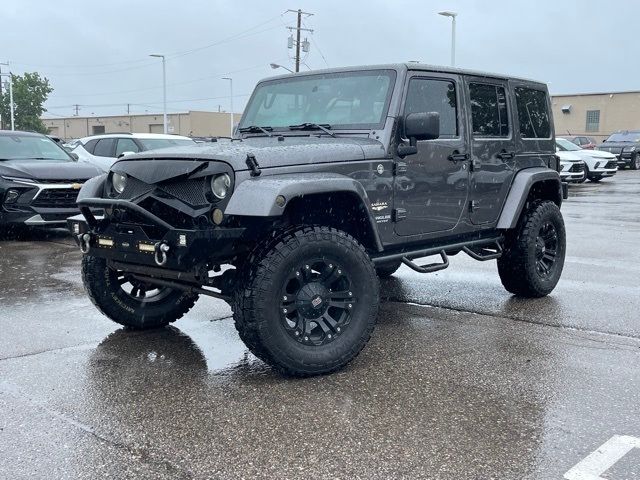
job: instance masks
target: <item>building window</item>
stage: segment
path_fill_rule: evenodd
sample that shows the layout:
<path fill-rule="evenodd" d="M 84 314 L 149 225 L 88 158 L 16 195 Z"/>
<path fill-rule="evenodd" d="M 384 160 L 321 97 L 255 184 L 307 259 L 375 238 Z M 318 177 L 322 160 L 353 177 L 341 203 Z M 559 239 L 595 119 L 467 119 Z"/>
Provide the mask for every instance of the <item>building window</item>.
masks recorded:
<path fill-rule="evenodd" d="M 599 130 L 600 110 L 588 110 L 586 113 L 586 132 L 598 132 Z"/>

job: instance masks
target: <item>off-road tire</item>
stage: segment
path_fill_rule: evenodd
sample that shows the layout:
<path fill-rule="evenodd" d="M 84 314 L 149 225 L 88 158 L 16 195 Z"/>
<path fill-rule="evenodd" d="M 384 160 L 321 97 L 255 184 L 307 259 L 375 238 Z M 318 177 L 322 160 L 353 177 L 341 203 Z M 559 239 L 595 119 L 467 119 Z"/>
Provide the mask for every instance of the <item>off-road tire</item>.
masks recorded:
<path fill-rule="evenodd" d="M 362 245 L 345 232 L 332 228 L 320 226 L 308 226 L 287 231 L 257 247 L 240 272 L 232 303 L 236 328 L 241 338 L 252 353 L 284 375 L 302 377 L 331 373 L 343 367 L 357 356 L 367 343 L 374 329 L 379 305 L 379 284 L 373 263 Z M 329 343 L 320 345 L 308 345 L 297 339 L 286 329 L 282 311 L 282 293 L 292 273 L 296 273 L 299 265 L 317 257 L 340 266 L 349 276 L 355 300 L 348 326 Z"/>
<path fill-rule="evenodd" d="M 375 267 L 378 277 L 384 279 L 389 278 L 399 269 L 402 264 L 401 260 L 396 262 L 391 262 L 383 264 L 377 265 Z"/>
<path fill-rule="evenodd" d="M 82 277 L 85 289 L 94 305 L 105 315 L 118 324 L 137 330 L 143 330 L 163 327 L 179 319 L 191 309 L 199 296 L 178 290 L 170 290 L 160 299 L 151 303 L 147 303 L 137 300 L 130 296 L 121 288 L 115 271 L 109 268 L 105 259 L 85 255 L 82 260 Z"/>
<path fill-rule="evenodd" d="M 635 153 L 631 160 L 629 164 L 629 168 L 633 170 L 637 170 L 640 169 L 640 153 Z"/>
<path fill-rule="evenodd" d="M 566 233 L 563 218 L 557 205 L 550 201 L 537 200 L 528 204 L 519 221 L 516 229 L 508 234 L 505 240 L 504 253 L 497 261 L 499 276 L 506 290 L 518 296 L 534 298 L 546 296 L 554 289 L 560 278 L 563 268 L 566 250 Z M 555 259 L 548 275 L 544 275 L 539 272 L 537 264 L 538 241 L 541 230 L 549 223 L 554 227 L 557 238 L 557 245 Z"/>

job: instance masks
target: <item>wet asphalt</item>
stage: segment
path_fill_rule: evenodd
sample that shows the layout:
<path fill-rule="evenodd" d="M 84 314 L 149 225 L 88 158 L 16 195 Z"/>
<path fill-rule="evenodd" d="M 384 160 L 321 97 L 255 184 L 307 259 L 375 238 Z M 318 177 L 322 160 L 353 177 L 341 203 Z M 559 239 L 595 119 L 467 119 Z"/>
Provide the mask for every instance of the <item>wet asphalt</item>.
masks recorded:
<path fill-rule="evenodd" d="M 144 333 L 124 331 L 97 312 L 84 295 L 78 273 L 80 254 L 65 235 L 32 233 L 22 240 L 0 240 L 0 479 L 92 478 L 326 478 L 557 479 L 614 435 L 640 436 L 640 172 L 622 171 L 612 180 L 575 186 L 563 208 L 568 234 L 568 256 L 562 281 L 551 296 L 536 300 L 517 300 L 502 289 L 494 262 L 480 263 L 460 255 L 452 258 L 451 269 L 425 277 L 404 268 L 382 285 L 384 301 L 374 337 L 360 356 L 343 371 L 330 376 L 301 380 L 283 379 L 246 351 L 235 331 L 228 306 L 217 300 L 204 298 L 175 327 Z M 640 478 L 640 448 L 635 448 L 601 476 L 610 480 Z"/>

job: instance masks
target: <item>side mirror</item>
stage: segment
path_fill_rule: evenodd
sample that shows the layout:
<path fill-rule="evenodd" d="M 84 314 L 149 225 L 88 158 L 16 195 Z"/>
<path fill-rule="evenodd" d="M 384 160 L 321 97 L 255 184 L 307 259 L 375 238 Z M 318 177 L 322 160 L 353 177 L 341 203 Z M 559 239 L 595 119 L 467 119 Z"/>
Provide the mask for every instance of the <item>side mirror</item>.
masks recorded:
<path fill-rule="evenodd" d="M 73 152 L 69 152 L 69 154 L 73 159 L 77 161 L 79 160 L 79 156 L 78 154 Z"/>
<path fill-rule="evenodd" d="M 126 152 L 122 152 L 117 158 L 119 159 L 125 156 L 131 155 L 135 154 L 135 152 L 129 151 L 124 151 Z"/>
<path fill-rule="evenodd" d="M 406 116 L 404 121 L 405 133 L 406 137 L 410 139 L 421 140 L 431 140 L 439 138 L 440 134 L 440 118 L 438 112 L 426 112 L 424 113 L 411 113 Z"/>
<path fill-rule="evenodd" d="M 431 140 L 439 138 L 440 134 L 440 118 L 438 112 L 426 112 L 422 113 L 411 113 L 406 116 L 404 120 L 404 135 L 409 138 L 410 145 L 400 144 L 398 147 L 397 152 L 400 157 L 403 157 L 417 153 L 417 141 L 422 140 Z"/>

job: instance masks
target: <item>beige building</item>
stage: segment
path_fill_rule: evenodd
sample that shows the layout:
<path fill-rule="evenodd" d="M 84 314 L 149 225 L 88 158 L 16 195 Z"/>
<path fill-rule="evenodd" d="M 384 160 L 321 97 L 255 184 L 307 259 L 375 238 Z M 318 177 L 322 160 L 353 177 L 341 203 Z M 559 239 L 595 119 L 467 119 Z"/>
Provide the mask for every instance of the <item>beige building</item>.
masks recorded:
<path fill-rule="evenodd" d="M 139 133 L 163 133 L 163 114 L 154 114 L 121 115 L 115 116 L 95 116 L 87 117 L 75 116 L 64 118 L 42 118 L 51 135 L 57 136 L 66 140 L 104 133 L 120 133 L 124 132 Z M 189 111 L 184 113 L 172 113 L 167 115 L 168 121 L 168 133 L 189 136 L 230 136 L 230 114 L 223 112 Z M 238 123 L 242 114 L 234 114 L 234 123 Z"/>
<path fill-rule="evenodd" d="M 619 130 L 640 130 L 640 91 L 626 91 L 622 92 L 580 94 L 572 95 L 556 95 L 552 96 L 553 111 L 556 135 L 584 135 L 593 137 L 600 142 L 613 132 Z"/>

